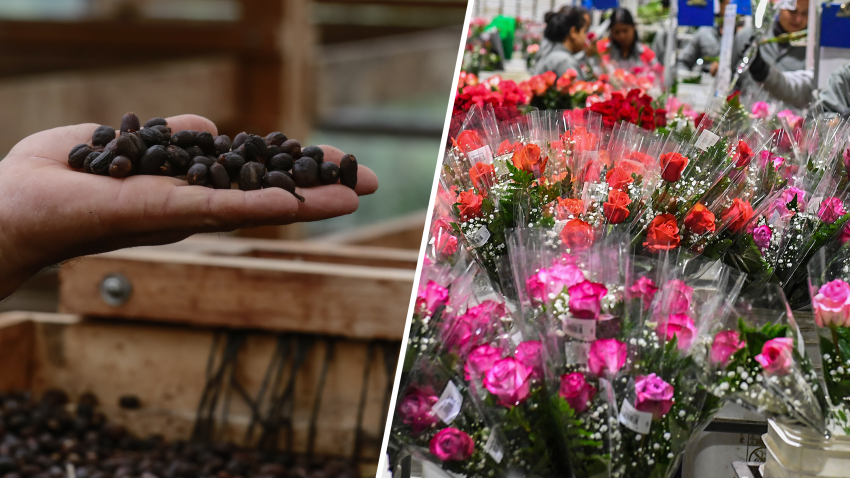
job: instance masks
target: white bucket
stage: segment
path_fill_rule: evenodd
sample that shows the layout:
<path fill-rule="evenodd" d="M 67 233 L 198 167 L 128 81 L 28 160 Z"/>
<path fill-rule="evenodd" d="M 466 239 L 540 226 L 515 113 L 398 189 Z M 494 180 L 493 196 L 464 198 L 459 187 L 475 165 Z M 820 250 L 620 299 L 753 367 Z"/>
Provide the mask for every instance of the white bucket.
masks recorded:
<path fill-rule="evenodd" d="M 812 477 L 845 478 L 850 477 L 850 436 L 834 436 L 827 441 L 821 435 L 804 427 L 783 425 L 769 420 L 768 433 L 762 436 L 768 451 L 765 469 L 765 478 L 805 478 Z"/>

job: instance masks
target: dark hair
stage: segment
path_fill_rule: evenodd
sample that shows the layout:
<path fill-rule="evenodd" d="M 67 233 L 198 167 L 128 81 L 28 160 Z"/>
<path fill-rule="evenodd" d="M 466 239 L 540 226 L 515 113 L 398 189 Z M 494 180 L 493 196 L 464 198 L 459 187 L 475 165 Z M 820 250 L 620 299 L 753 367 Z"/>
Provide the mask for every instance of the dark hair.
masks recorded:
<path fill-rule="evenodd" d="M 564 7 L 558 12 L 550 12 L 546 14 L 546 26 L 544 32 L 544 37 L 555 43 L 562 43 L 568 36 L 572 28 L 580 30 L 586 26 L 586 20 L 587 10 L 581 7 L 570 7 L 566 12 Z"/>
<path fill-rule="evenodd" d="M 625 24 L 634 27 L 636 26 L 634 19 L 630 11 L 624 8 L 617 8 L 613 11 L 609 25 L 609 31 L 616 24 Z"/>

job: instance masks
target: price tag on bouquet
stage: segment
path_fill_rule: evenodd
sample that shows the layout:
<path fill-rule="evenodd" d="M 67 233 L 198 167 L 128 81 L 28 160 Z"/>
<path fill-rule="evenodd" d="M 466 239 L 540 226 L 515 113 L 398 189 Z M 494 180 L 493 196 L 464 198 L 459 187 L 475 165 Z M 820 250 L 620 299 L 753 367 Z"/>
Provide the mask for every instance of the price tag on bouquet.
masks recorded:
<path fill-rule="evenodd" d="M 501 462 L 504 454 L 502 446 L 497 436 L 498 427 L 493 427 L 493 428 L 485 445 L 484 446 L 484 451 L 490 455 L 497 464 Z"/>
<path fill-rule="evenodd" d="M 466 234 L 467 239 L 473 247 L 480 247 L 487 243 L 490 237 L 490 233 L 486 225 L 483 225 L 475 231 Z"/>
<path fill-rule="evenodd" d="M 461 393 L 453 382 L 449 381 L 440 398 L 432 407 L 433 413 L 442 421 L 448 425 L 456 418 L 460 411 L 463 400 Z"/>
<path fill-rule="evenodd" d="M 595 320 L 585 319 L 580 319 L 568 317 L 568 318 L 563 319 L 564 333 L 569 336 L 584 341 L 592 341 L 596 339 L 596 327 L 597 323 Z"/>
<path fill-rule="evenodd" d="M 468 152 L 467 156 L 469 160 L 473 165 L 477 163 L 482 162 L 488 164 L 492 164 L 493 160 L 492 152 L 489 146 L 484 146 L 484 147 Z"/>
<path fill-rule="evenodd" d="M 565 362 L 567 366 L 572 365 L 583 365 L 587 364 L 590 347 L 590 343 L 574 341 L 565 343 Z"/>
<path fill-rule="evenodd" d="M 700 135 L 696 143 L 695 142 L 695 147 L 703 151 L 705 151 L 714 145 L 719 141 L 720 137 L 707 129 L 704 129 Z"/>
<path fill-rule="evenodd" d="M 628 399 L 624 399 L 620 411 L 618 418 L 619 422 L 634 432 L 645 435 L 649 433 L 651 426 L 653 416 L 652 413 L 637 411 Z"/>

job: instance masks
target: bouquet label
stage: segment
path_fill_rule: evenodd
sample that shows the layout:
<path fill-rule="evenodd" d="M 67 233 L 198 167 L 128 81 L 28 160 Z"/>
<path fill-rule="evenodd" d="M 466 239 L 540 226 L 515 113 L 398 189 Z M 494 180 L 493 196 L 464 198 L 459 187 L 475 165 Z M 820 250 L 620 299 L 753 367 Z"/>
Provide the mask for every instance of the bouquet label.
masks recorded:
<path fill-rule="evenodd" d="M 705 151 L 712 146 L 717 143 L 720 137 L 707 129 L 704 129 L 700 135 L 696 143 L 695 142 L 695 147 L 703 151 Z"/>
<path fill-rule="evenodd" d="M 492 430 L 486 443 L 484 446 L 484 451 L 490 455 L 497 464 L 501 462 L 504 453 L 501 445 L 497 437 L 497 427 L 494 427 Z"/>
<path fill-rule="evenodd" d="M 484 147 L 468 152 L 467 156 L 469 160 L 473 165 L 479 162 L 483 162 L 487 164 L 492 164 L 493 156 L 489 146 L 484 146 Z"/>
<path fill-rule="evenodd" d="M 448 425 L 456 418 L 460 411 L 463 399 L 459 391 L 454 382 L 449 381 L 438 402 L 433 405 L 432 409 L 433 413 L 439 417 L 439 419 Z"/>
<path fill-rule="evenodd" d="M 485 224 L 475 231 L 471 232 L 466 235 L 468 241 L 475 247 L 480 247 L 487 243 L 490 237 L 490 233 Z"/>
<path fill-rule="evenodd" d="M 652 413 L 637 411 L 628 399 L 624 399 L 620 411 L 618 419 L 620 423 L 634 432 L 645 435 L 649 433 L 651 426 L 653 416 Z"/>
<path fill-rule="evenodd" d="M 586 341 L 592 341 L 596 339 L 596 320 L 569 318 L 570 317 L 563 319 L 565 334 L 576 339 Z"/>
<path fill-rule="evenodd" d="M 614 406 L 611 408 L 616 408 L 616 402 L 612 385 L 608 380 L 604 378 L 599 379 L 600 388 L 604 391 L 606 395 L 607 403 L 608 403 Z"/>
<path fill-rule="evenodd" d="M 522 332 L 518 329 L 516 328 L 511 332 L 510 337 L 512 341 L 515 345 L 519 345 L 522 341 Z"/>
<path fill-rule="evenodd" d="M 566 220 L 555 220 L 554 232 L 558 235 L 562 232 L 568 221 Z"/>
<path fill-rule="evenodd" d="M 565 345 L 565 361 L 567 366 L 572 365 L 585 365 L 587 362 L 590 349 L 590 343 L 582 342 L 567 342 Z"/>

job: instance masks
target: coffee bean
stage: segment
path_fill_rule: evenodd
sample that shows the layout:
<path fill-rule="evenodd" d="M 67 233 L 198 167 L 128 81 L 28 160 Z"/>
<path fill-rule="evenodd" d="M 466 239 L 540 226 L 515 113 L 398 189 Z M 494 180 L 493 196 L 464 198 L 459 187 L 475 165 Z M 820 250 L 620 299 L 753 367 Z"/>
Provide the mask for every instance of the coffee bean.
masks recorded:
<path fill-rule="evenodd" d="M 286 190 L 295 196 L 299 201 L 304 202 L 304 198 L 295 192 L 295 183 L 291 177 L 287 173 L 280 171 L 269 171 L 263 178 L 263 186 L 267 188 L 277 187 Z"/>
<path fill-rule="evenodd" d="M 268 134 L 265 138 L 266 144 L 270 145 L 279 146 L 288 139 L 283 133 L 279 132 L 274 132 Z"/>
<path fill-rule="evenodd" d="M 109 168 L 109 175 L 114 178 L 124 178 L 130 175 L 133 168 L 133 163 L 128 157 L 119 155 L 114 158 Z"/>
<path fill-rule="evenodd" d="M 231 189 L 231 180 L 224 166 L 219 163 L 215 163 L 209 167 L 210 183 L 214 189 Z"/>
<path fill-rule="evenodd" d="M 292 170 L 295 182 L 298 187 L 312 187 L 320 184 L 319 180 L 318 165 L 312 158 L 308 158 L 304 157 L 295 161 Z"/>
<path fill-rule="evenodd" d="M 282 153 L 282 151 L 280 147 L 279 146 L 271 145 L 272 146 L 268 146 L 268 158 L 271 158 L 277 155 Z"/>
<path fill-rule="evenodd" d="M 245 159 L 237 153 L 232 152 L 220 156 L 218 159 L 218 163 L 225 167 L 225 169 L 232 180 L 237 179 L 242 168 L 246 163 Z"/>
<path fill-rule="evenodd" d="M 128 112 L 128 113 L 124 115 L 121 121 L 120 130 L 121 133 L 140 131 L 141 127 L 139 118 L 132 112 Z"/>
<path fill-rule="evenodd" d="M 230 138 L 226 135 L 219 135 L 214 138 L 215 154 L 217 156 L 225 153 L 231 151 L 231 142 Z"/>
<path fill-rule="evenodd" d="M 245 191 L 249 191 L 261 189 L 262 185 L 262 181 L 265 174 L 265 168 L 260 162 L 246 162 L 241 169 L 238 180 L 239 189 Z"/>
<path fill-rule="evenodd" d="M 351 189 L 355 189 L 357 182 L 357 173 L 358 165 L 355 157 L 351 154 L 346 154 L 340 161 L 340 183 L 351 188 Z"/>
<path fill-rule="evenodd" d="M 211 164 L 216 164 L 215 160 L 207 156 L 197 156 L 192 159 L 192 165 L 197 164 L 202 164 L 209 168 L 213 165 Z"/>
<path fill-rule="evenodd" d="M 216 147 L 215 146 L 215 140 L 212 134 L 209 131 L 205 131 L 198 134 L 196 138 L 195 145 L 199 147 L 203 152 L 205 154 L 215 154 Z"/>
<path fill-rule="evenodd" d="M 138 132 L 139 135 L 146 145 L 148 147 L 155 145 L 161 144 L 164 140 L 162 132 L 156 128 L 144 128 Z"/>
<path fill-rule="evenodd" d="M 167 123 L 168 124 L 166 119 L 161 117 L 156 117 L 150 119 L 145 122 L 144 126 L 145 128 L 149 128 L 155 126 L 167 126 Z"/>
<path fill-rule="evenodd" d="M 78 144 L 73 148 L 69 154 L 68 160 L 68 164 L 73 168 L 78 169 L 82 168 L 86 159 L 93 151 L 91 147 L 86 144 Z"/>
<path fill-rule="evenodd" d="M 92 144 L 98 146 L 96 145 L 104 146 L 116 138 L 115 132 L 114 128 L 106 125 L 103 125 L 96 128 L 92 136 Z"/>
<path fill-rule="evenodd" d="M 241 132 L 234 137 L 232 144 L 232 149 L 236 149 L 240 147 L 247 140 L 249 136 L 246 132 Z"/>
<path fill-rule="evenodd" d="M 335 163 L 331 162 L 323 162 L 319 168 L 320 183 L 327 185 L 330 184 L 334 184 L 338 181 L 339 177 L 340 169 Z"/>
<path fill-rule="evenodd" d="M 169 127 L 161 125 L 156 125 L 151 128 L 151 129 L 155 129 L 160 132 L 163 136 L 163 141 L 169 143 L 170 145 L 171 134 L 171 130 Z M 168 145 L 163 145 L 166 146 Z"/>
<path fill-rule="evenodd" d="M 249 161 L 265 162 L 268 153 L 268 149 L 263 138 L 256 135 L 250 135 L 243 145 L 245 152 Z"/>
<path fill-rule="evenodd" d="M 292 156 L 286 153 L 281 153 L 277 155 L 272 157 L 266 162 L 266 166 L 269 171 L 288 171 L 292 169 L 294 162 Z"/>
<path fill-rule="evenodd" d="M 189 169 L 187 173 L 187 177 L 189 185 L 197 185 L 204 186 L 209 183 L 209 168 L 205 164 L 201 164 L 195 163 Z"/>
<path fill-rule="evenodd" d="M 316 146 L 309 146 L 302 149 L 301 152 L 303 158 L 304 156 L 313 158 L 320 166 L 323 162 L 324 156 L 324 151 L 320 147 Z"/>
<path fill-rule="evenodd" d="M 185 174 L 191 164 L 191 157 L 187 151 L 180 147 L 172 144 L 168 146 L 165 150 L 167 157 L 167 162 L 170 163 L 175 173 L 167 175 L 178 175 Z"/>
<path fill-rule="evenodd" d="M 147 149 L 139 161 L 139 166 L 138 173 L 144 175 L 157 175 L 161 174 L 161 169 L 167 160 L 167 155 L 166 148 L 160 145 L 156 145 Z"/>
<path fill-rule="evenodd" d="M 93 174 L 102 175 L 108 175 L 110 166 L 115 156 L 115 154 L 112 149 L 105 149 L 98 157 L 91 162 L 90 167 Z"/>
<path fill-rule="evenodd" d="M 301 145 L 299 141 L 292 139 L 288 139 L 280 145 L 282 151 L 291 155 L 295 159 L 299 159 L 302 154 L 301 149 Z"/>
<path fill-rule="evenodd" d="M 178 146 L 182 148 L 187 148 L 195 145 L 196 133 L 190 130 L 183 130 L 172 133 L 170 140 L 171 144 Z"/>
<path fill-rule="evenodd" d="M 132 132 L 130 133 L 122 133 L 116 140 L 116 144 L 115 151 L 116 155 L 120 155 L 125 156 L 132 161 L 137 161 L 146 150 L 147 147 L 140 137 L 138 133 Z"/>
<path fill-rule="evenodd" d="M 189 157 L 192 158 L 199 156 L 205 156 L 205 154 L 201 148 L 197 146 L 191 146 L 187 148 L 184 148 Z"/>
<path fill-rule="evenodd" d="M 91 162 L 95 160 L 100 154 L 100 152 L 94 152 L 90 153 L 86 158 L 84 162 L 83 169 L 86 173 L 92 174 L 91 167 Z"/>

